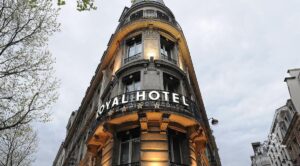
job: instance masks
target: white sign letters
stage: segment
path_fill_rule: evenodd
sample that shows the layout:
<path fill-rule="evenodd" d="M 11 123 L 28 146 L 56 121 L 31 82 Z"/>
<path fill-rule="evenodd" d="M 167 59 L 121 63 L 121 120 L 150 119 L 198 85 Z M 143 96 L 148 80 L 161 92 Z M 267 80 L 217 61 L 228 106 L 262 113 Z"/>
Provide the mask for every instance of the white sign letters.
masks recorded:
<path fill-rule="evenodd" d="M 106 102 L 99 107 L 98 111 L 97 111 L 99 116 L 103 114 L 104 111 L 117 106 L 126 104 L 130 101 L 127 100 L 132 100 L 129 102 L 137 102 L 146 101 L 147 99 L 150 101 L 158 101 L 158 100 L 167 102 L 179 104 L 180 103 L 185 106 L 189 106 L 185 96 L 182 96 L 176 93 L 173 93 L 165 91 L 157 91 L 153 90 L 148 93 L 145 92 L 147 91 L 138 91 L 135 93 L 131 93 L 130 95 L 126 94 L 124 94 L 120 97 L 122 98 L 116 97 L 115 97 Z M 127 98 L 125 97 L 128 96 Z"/>

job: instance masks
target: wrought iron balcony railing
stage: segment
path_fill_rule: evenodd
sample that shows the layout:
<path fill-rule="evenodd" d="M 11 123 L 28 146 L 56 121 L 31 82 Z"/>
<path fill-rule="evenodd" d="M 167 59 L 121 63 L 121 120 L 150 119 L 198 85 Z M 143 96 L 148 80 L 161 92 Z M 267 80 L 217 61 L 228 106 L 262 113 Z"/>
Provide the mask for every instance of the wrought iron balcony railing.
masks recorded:
<path fill-rule="evenodd" d="M 128 18 L 121 21 L 117 29 L 118 29 L 123 26 L 132 22 L 141 20 L 145 19 L 144 20 L 150 19 L 154 20 L 158 20 L 169 23 L 170 24 L 176 27 L 180 30 L 181 30 L 181 28 L 178 22 L 174 19 L 167 17 L 169 18 L 158 16 L 160 15 L 154 14 L 156 15 L 151 15 L 151 16 L 143 14 L 144 15 L 142 15 L 138 17 L 136 17 L 133 19 Z"/>
<path fill-rule="evenodd" d="M 170 57 L 163 54 L 161 54 L 161 59 L 170 61 L 171 62 L 175 64 L 177 64 L 177 61 L 174 59 Z"/>
<path fill-rule="evenodd" d="M 139 59 L 141 57 L 141 53 L 125 58 L 124 60 L 124 64 L 125 64 L 133 60 Z"/>
<path fill-rule="evenodd" d="M 113 165 L 116 166 L 140 166 L 140 162 L 134 162 L 132 163 L 123 164 L 117 165 Z"/>
<path fill-rule="evenodd" d="M 170 162 L 169 166 L 187 166 L 189 165 L 178 163 Z"/>

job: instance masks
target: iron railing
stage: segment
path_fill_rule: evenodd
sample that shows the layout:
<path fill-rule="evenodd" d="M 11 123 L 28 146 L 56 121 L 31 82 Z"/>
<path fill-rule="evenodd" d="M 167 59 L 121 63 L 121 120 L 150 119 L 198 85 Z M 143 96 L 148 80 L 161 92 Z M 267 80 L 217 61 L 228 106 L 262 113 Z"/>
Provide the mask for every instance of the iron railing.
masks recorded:
<path fill-rule="evenodd" d="M 128 57 L 124 59 L 124 64 L 125 64 L 133 60 L 139 59 L 141 57 L 141 53 L 138 53 L 138 54 Z"/>
<path fill-rule="evenodd" d="M 177 61 L 174 59 L 170 57 L 163 54 L 161 54 L 161 59 L 170 61 L 171 62 L 175 64 L 177 64 Z"/>
<path fill-rule="evenodd" d="M 117 165 L 112 165 L 115 166 L 140 166 L 140 162 L 134 162 L 132 163 L 123 164 Z"/>
<path fill-rule="evenodd" d="M 157 14 L 149 16 L 144 14 L 143 15 L 139 17 L 135 17 L 134 19 L 127 18 L 127 19 L 122 20 L 117 29 L 118 29 L 125 25 L 135 21 L 146 19 L 158 20 L 169 23 L 170 24 L 176 27 L 180 30 L 181 30 L 181 28 L 179 24 L 175 19 L 171 18 L 166 19 L 165 17 L 161 17 L 158 15 Z"/>
<path fill-rule="evenodd" d="M 187 166 L 189 165 L 179 163 L 171 162 L 170 162 L 169 166 Z"/>

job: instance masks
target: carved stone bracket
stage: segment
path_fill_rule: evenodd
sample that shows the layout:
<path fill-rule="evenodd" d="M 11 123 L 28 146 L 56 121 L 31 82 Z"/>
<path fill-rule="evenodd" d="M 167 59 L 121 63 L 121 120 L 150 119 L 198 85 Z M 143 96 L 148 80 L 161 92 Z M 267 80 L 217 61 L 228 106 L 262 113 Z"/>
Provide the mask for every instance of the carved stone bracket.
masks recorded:
<path fill-rule="evenodd" d="M 169 119 L 170 114 L 164 114 L 163 113 L 162 118 L 160 125 L 160 128 L 161 132 L 159 133 L 163 134 L 166 134 L 167 128 L 169 124 L 170 120 Z"/>
<path fill-rule="evenodd" d="M 207 137 L 203 128 L 202 127 L 197 125 L 198 126 L 194 126 L 190 128 L 189 129 L 189 136 L 191 140 L 194 147 L 195 147 L 196 154 L 198 157 L 196 158 L 200 158 L 202 163 L 206 163 L 207 166 L 209 164 L 208 161 L 208 160 L 205 154 L 205 151 L 208 138 Z"/>
<path fill-rule="evenodd" d="M 140 125 L 142 133 L 146 133 L 148 130 L 148 121 L 147 117 L 145 113 L 142 113 L 138 115 L 139 117 Z"/>
<path fill-rule="evenodd" d="M 95 156 L 99 150 L 101 150 L 108 140 L 112 138 L 113 136 L 113 131 L 112 126 L 111 126 L 107 124 L 103 124 L 105 125 L 98 127 L 101 129 L 96 130 L 96 131 L 90 140 L 89 139 L 87 143 L 88 151 L 88 152 L 92 152 Z"/>

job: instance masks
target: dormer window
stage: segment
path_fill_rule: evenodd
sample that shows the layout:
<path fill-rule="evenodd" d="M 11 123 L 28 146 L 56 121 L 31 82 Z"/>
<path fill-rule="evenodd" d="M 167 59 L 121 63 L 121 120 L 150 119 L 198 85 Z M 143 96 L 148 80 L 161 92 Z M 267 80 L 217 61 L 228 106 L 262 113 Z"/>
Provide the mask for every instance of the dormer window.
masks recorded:
<path fill-rule="evenodd" d="M 131 21 L 136 20 L 137 20 L 143 17 L 143 10 L 141 10 L 139 11 L 134 13 L 130 16 L 130 20 L 133 20 Z"/>
<path fill-rule="evenodd" d="M 169 17 L 165 14 L 159 11 L 157 11 L 157 17 L 160 19 L 167 21 L 169 21 Z"/>
<path fill-rule="evenodd" d="M 126 54 L 127 56 L 125 60 L 125 64 L 126 63 L 132 60 L 136 59 L 140 57 L 142 52 L 142 35 L 137 35 L 139 36 L 136 36 L 127 40 L 126 43 L 127 50 L 127 54 Z"/>

